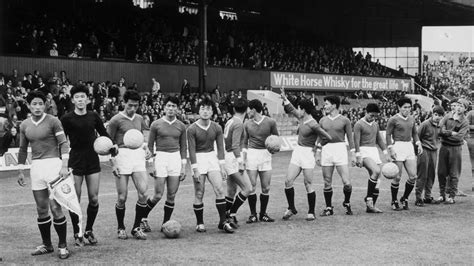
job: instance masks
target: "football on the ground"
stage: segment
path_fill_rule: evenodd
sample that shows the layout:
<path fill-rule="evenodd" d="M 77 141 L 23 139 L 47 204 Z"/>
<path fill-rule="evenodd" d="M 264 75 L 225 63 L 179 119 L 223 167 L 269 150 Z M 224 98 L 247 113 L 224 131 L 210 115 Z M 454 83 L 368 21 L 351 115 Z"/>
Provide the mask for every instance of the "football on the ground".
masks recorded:
<path fill-rule="evenodd" d="M 135 129 L 129 129 L 124 135 L 123 139 L 124 145 L 128 148 L 132 149 L 136 149 L 141 148 L 144 142 L 144 137 L 142 133 L 139 130 Z"/>
<path fill-rule="evenodd" d="M 113 147 L 113 143 L 112 140 L 105 136 L 99 136 L 94 142 L 93 146 L 96 153 L 100 155 L 109 155 L 110 153 L 111 148 Z"/>
<path fill-rule="evenodd" d="M 382 168 L 382 174 L 388 179 L 393 179 L 398 176 L 399 172 L 399 170 L 398 166 L 394 163 L 393 162 L 389 162 L 389 163 L 384 164 Z"/>
<path fill-rule="evenodd" d="M 166 237 L 169 238 L 178 238 L 181 230 L 181 224 L 178 222 L 174 220 L 170 220 L 168 221 L 162 225 L 163 232 Z"/>
<path fill-rule="evenodd" d="M 268 151 L 273 154 L 274 153 L 279 152 L 281 148 L 281 141 L 278 135 L 269 135 L 265 141 L 265 145 Z"/>

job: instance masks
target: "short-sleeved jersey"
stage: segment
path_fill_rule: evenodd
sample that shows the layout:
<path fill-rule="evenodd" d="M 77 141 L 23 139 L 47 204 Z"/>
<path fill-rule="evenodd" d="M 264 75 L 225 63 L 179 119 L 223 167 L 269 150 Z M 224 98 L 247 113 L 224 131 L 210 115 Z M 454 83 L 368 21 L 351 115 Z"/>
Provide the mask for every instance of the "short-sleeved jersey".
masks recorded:
<path fill-rule="evenodd" d="M 244 148 L 261 149 L 266 149 L 265 145 L 265 141 L 268 136 L 273 135 L 279 135 L 277 128 L 276 121 L 266 116 L 262 116 L 261 120 L 257 122 L 253 119 L 247 120 L 244 124 Z"/>
<path fill-rule="evenodd" d="M 187 130 L 188 147 L 191 164 L 196 164 L 196 153 L 205 153 L 214 151 L 214 143 L 216 143 L 217 149 L 217 156 L 219 160 L 224 160 L 224 144 L 222 128 L 216 122 L 210 121 L 208 127 L 205 128 L 198 124 L 199 119 L 198 121 L 190 125 Z"/>
<path fill-rule="evenodd" d="M 334 117 L 324 116 L 320 121 L 320 125 L 332 138 L 332 140 L 322 139 L 322 143 L 336 143 L 345 142 L 346 134 L 348 140 L 350 149 L 354 148 L 352 132 L 352 128 L 350 120 L 346 117 L 339 114 Z"/>
<path fill-rule="evenodd" d="M 414 140 L 415 142 L 418 141 L 418 136 L 416 130 L 416 123 L 414 117 L 410 116 L 406 117 L 401 116 L 400 114 L 396 114 L 389 119 L 387 124 L 386 135 L 386 139 L 387 145 L 392 144 L 392 138 L 394 142 L 399 141 L 408 142 Z"/>
<path fill-rule="evenodd" d="M 63 129 L 60 120 L 50 114 L 44 114 L 42 118 L 37 122 L 35 122 L 30 118 L 23 121 L 20 126 L 20 142 L 19 163 L 23 165 L 26 161 L 28 144 L 31 144 L 32 156 L 33 160 L 39 159 L 56 158 L 60 158 L 60 154 L 67 154 L 69 151 L 69 146 Z"/>
<path fill-rule="evenodd" d="M 61 118 L 61 122 L 63 126 L 66 135 L 69 139 L 71 149 L 76 150 L 93 150 L 93 144 L 97 136 L 96 131 L 101 136 L 108 136 L 107 132 L 102 121 L 97 113 L 92 111 L 87 111 L 87 113 L 83 115 L 78 115 L 73 111 L 66 114 Z"/>
<path fill-rule="evenodd" d="M 150 129 L 148 142 L 148 146 L 150 151 L 154 152 L 154 147 L 156 143 L 156 151 L 167 152 L 176 152 L 180 150 L 181 158 L 185 159 L 187 154 L 186 153 L 187 149 L 186 130 L 185 124 L 175 118 L 172 122 L 162 117 L 151 124 Z"/>
<path fill-rule="evenodd" d="M 120 147 L 125 147 L 123 141 L 123 137 L 128 130 L 132 129 L 136 129 L 142 132 L 146 129 L 146 126 L 143 119 L 141 115 L 136 114 L 135 113 L 133 117 L 129 117 L 122 112 L 117 113 L 109 122 L 107 130 L 109 135 L 113 142 L 117 144 Z"/>
<path fill-rule="evenodd" d="M 232 152 L 236 158 L 240 158 L 241 148 L 243 144 L 244 138 L 243 130 L 244 132 L 243 125 L 243 121 L 239 118 L 234 116 L 232 119 L 228 120 L 225 126 L 224 131 L 224 136 L 225 150 L 228 152 Z"/>
<path fill-rule="evenodd" d="M 363 146 L 374 147 L 378 144 L 381 149 L 385 150 L 386 146 L 380 134 L 378 123 L 374 121 L 370 122 L 370 123 L 365 120 L 365 118 L 361 118 L 354 126 L 354 140 L 355 148 L 356 152 L 360 152 L 360 147 Z"/>
<path fill-rule="evenodd" d="M 284 106 L 285 112 L 289 113 L 299 119 L 300 124 L 298 130 L 298 145 L 305 147 L 314 147 L 316 143 L 318 136 L 324 137 L 327 133 L 323 130 L 319 124 L 315 119 L 311 118 L 303 122 L 304 116 L 288 101 L 284 102 Z"/>

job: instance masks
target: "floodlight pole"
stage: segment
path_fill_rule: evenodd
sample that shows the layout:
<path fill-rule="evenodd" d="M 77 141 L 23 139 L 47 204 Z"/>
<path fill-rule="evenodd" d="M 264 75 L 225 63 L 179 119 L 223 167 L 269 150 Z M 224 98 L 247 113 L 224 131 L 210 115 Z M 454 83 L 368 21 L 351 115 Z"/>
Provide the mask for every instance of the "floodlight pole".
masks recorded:
<path fill-rule="evenodd" d="M 207 72 L 206 68 L 207 56 L 207 42 L 208 44 L 207 35 L 207 16 L 208 0 L 200 0 L 199 5 L 199 11 L 200 29 L 199 48 L 200 52 L 199 61 L 199 92 L 202 94 L 206 89 L 206 80 Z"/>

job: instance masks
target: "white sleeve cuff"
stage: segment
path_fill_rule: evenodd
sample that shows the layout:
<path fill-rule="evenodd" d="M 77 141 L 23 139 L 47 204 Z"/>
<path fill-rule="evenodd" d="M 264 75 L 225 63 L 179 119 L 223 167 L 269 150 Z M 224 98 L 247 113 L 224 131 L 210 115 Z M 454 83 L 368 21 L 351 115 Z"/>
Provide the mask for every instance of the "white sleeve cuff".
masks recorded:
<path fill-rule="evenodd" d="M 225 160 L 219 160 L 219 164 L 222 164 L 220 165 L 225 164 Z"/>
<path fill-rule="evenodd" d="M 237 160 L 238 163 L 242 163 L 243 162 L 243 158 L 242 157 L 238 157 Z"/>
<path fill-rule="evenodd" d="M 291 102 L 287 99 L 283 101 L 284 105 L 289 105 L 290 103 Z"/>
<path fill-rule="evenodd" d="M 354 148 L 349 150 L 351 151 L 349 152 L 353 152 L 354 154 L 355 150 Z"/>
<path fill-rule="evenodd" d="M 384 155 L 388 154 L 388 151 L 387 150 L 383 150 L 383 154 L 386 154 Z"/>
<path fill-rule="evenodd" d="M 390 145 L 386 148 L 390 149 L 393 148 L 393 145 Z"/>
<path fill-rule="evenodd" d="M 354 155 L 356 155 L 356 157 L 361 157 L 361 152 L 358 152 Z"/>
<path fill-rule="evenodd" d="M 193 170 L 198 168 L 198 164 L 196 162 L 195 164 L 191 164 L 191 167 Z"/>
<path fill-rule="evenodd" d="M 421 141 L 417 141 L 416 144 L 417 145 L 421 145 Z"/>
<path fill-rule="evenodd" d="M 243 149 L 242 150 L 243 153 L 247 153 L 248 151 L 249 150 L 245 148 Z"/>
<path fill-rule="evenodd" d="M 187 164 L 187 159 L 182 159 L 181 162 L 183 164 Z"/>
<path fill-rule="evenodd" d="M 69 159 L 69 154 L 67 153 L 63 154 L 61 156 L 62 159 Z"/>

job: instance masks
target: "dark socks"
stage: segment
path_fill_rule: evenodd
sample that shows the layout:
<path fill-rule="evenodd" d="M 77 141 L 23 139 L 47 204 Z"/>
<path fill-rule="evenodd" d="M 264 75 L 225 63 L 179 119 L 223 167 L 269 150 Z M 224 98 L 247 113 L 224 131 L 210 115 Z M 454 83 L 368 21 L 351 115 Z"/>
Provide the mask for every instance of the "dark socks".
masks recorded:
<path fill-rule="evenodd" d="M 199 204 L 193 204 L 193 206 L 197 221 L 197 224 L 204 224 L 203 217 L 203 207 L 204 207 L 203 203 Z"/>
<path fill-rule="evenodd" d="M 375 188 L 373 195 L 373 203 L 375 204 L 379 195 L 379 189 L 377 188 Z"/>
<path fill-rule="evenodd" d="M 51 229 L 50 231 L 51 225 L 51 218 L 49 215 L 48 217 L 42 218 L 37 218 L 37 222 L 40 232 L 43 243 L 46 246 L 50 246 L 52 245 L 51 240 Z"/>
<path fill-rule="evenodd" d="M 216 207 L 218 211 L 220 220 L 219 223 L 219 224 L 223 224 L 226 220 L 226 200 L 224 199 L 216 199 Z"/>
<path fill-rule="evenodd" d="M 323 191 L 324 196 L 326 205 L 328 207 L 332 207 L 332 197 L 333 193 L 332 186 L 331 188 L 325 189 Z"/>
<path fill-rule="evenodd" d="M 145 214 L 147 210 L 147 206 L 148 205 L 137 202 L 136 205 L 136 213 L 134 223 L 132 230 L 140 226 L 141 219 L 146 216 L 143 215 Z"/>
<path fill-rule="evenodd" d="M 79 220 L 79 216 L 75 213 L 71 211 L 69 211 L 70 217 L 71 217 L 71 221 L 73 229 L 73 233 L 76 234 L 80 233 L 79 232 L 79 224 L 78 226 Z"/>
<path fill-rule="evenodd" d="M 231 208 L 233 204 L 234 199 L 230 197 L 225 196 L 227 197 L 225 197 L 226 207 L 226 212 L 230 211 Z"/>
<path fill-rule="evenodd" d="M 391 186 L 391 191 L 392 201 L 397 201 L 397 197 L 399 188 L 399 184 L 396 184 L 392 183 Z"/>
<path fill-rule="evenodd" d="M 235 214 L 243 203 L 244 203 L 247 198 L 240 192 L 239 193 L 236 197 L 230 210 L 230 214 Z"/>
<path fill-rule="evenodd" d="M 309 208 L 308 211 L 309 214 L 313 214 L 315 213 L 315 209 L 316 195 L 315 191 L 314 191 L 310 193 L 307 193 L 308 203 Z"/>
<path fill-rule="evenodd" d="M 257 198 L 256 194 L 250 194 L 248 197 L 248 201 L 250 209 L 251 215 L 256 215 L 256 208 Z"/>
<path fill-rule="evenodd" d="M 266 210 L 268 205 L 269 199 L 269 195 L 267 194 L 262 194 L 264 193 L 260 194 L 260 216 L 264 216 L 262 215 L 266 214 Z"/>
<path fill-rule="evenodd" d="M 352 191 L 352 185 L 348 184 L 350 185 L 344 185 L 343 189 L 344 195 L 344 203 L 350 203 L 350 199 Z"/>
<path fill-rule="evenodd" d="M 404 199 L 408 199 L 409 196 L 414 187 L 415 183 L 409 180 L 407 180 L 405 186 L 405 190 L 403 196 Z"/>
<path fill-rule="evenodd" d="M 368 181 L 367 198 L 373 198 L 373 193 L 374 195 L 375 188 L 377 184 L 377 181 L 370 178 L 369 177 Z"/>
<path fill-rule="evenodd" d="M 163 224 L 169 220 L 170 220 L 172 214 L 174 209 L 174 203 L 169 203 L 171 202 L 166 201 L 164 207 L 164 213 Z"/>
<path fill-rule="evenodd" d="M 59 248 L 63 248 L 67 246 L 66 238 L 67 234 L 67 225 L 66 218 L 64 217 L 61 218 L 53 220 L 54 227 L 58 235 L 59 241 L 58 246 Z"/>
<path fill-rule="evenodd" d="M 88 204 L 87 211 L 87 221 L 85 231 L 92 231 L 93 229 L 93 225 L 97 216 L 99 207 L 99 205 L 94 206 L 90 204 Z"/>
<path fill-rule="evenodd" d="M 287 199 L 288 205 L 288 209 L 291 210 L 296 210 L 296 208 L 294 202 L 294 187 L 289 187 L 291 188 L 285 188 L 285 194 Z"/>
<path fill-rule="evenodd" d="M 125 229 L 124 221 L 125 211 L 125 206 L 121 207 L 118 207 L 117 203 L 115 206 L 115 208 L 116 214 L 118 226 L 118 229 Z"/>
<path fill-rule="evenodd" d="M 147 218 L 152 209 L 153 209 L 158 202 L 153 202 L 149 199 L 147 199 L 146 205 L 146 209 L 144 213 L 144 218 Z"/>

